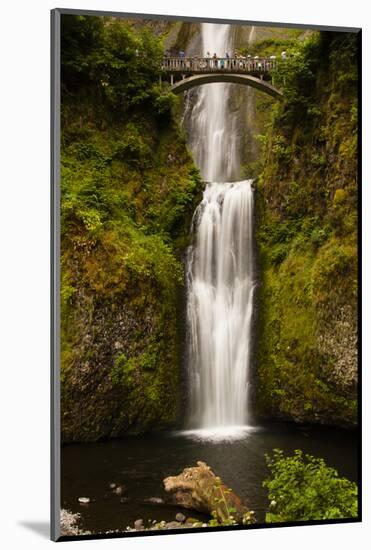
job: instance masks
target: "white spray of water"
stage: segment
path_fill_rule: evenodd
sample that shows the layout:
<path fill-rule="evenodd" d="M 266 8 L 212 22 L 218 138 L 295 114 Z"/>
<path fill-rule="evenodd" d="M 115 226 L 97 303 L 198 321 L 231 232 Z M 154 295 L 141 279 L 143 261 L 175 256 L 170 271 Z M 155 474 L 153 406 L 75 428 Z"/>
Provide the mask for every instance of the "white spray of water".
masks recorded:
<path fill-rule="evenodd" d="M 200 86 L 195 104 L 191 95 L 191 106 L 192 112 L 190 118 L 190 143 L 197 165 L 200 167 L 204 181 L 230 181 L 236 178 L 239 172 L 238 135 L 237 129 L 238 121 L 236 115 L 231 115 L 229 108 L 229 99 L 232 85 L 225 83 L 215 83 L 207 85 Z M 203 55 L 216 53 L 218 57 L 225 57 L 226 53 L 233 55 L 233 41 L 229 25 L 219 25 L 204 23 L 202 27 L 202 41 Z"/>
<path fill-rule="evenodd" d="M 207 183 L 202 202 L 196 210 L 193 223 L 194 235 L 194 244 L 189 251 L 187 267 L 188 296 L 189 364 L 191 399 L 191 426 L 205 432 L 207 438 L 214 433 L 216 438 L 239 434 L 241 430 L 248 422 L 248 388 L 254 284 L 253 259 L 253 192 L 250 180 L 231 182 L 239 172 L 238 135 L 236 131 L 237 117 L 229 115 L 228 106 L 231 85 L 222 83 L 200 86 L 196 102 L 192 107 L 190 123 L 191 133 L 191 146 L 197 162 Z M 229 26 L 204 23 L 202 29 L 204 55 L 208 52 L 222 56 L 233 53 L 233 41 Z"/>
<path fill-rule="evenodd" d="M 190 334 L 190 357 L 192 377 L 192 413 L 197 422 L 204 428 L 243 425 L 247 420 L 247 404 L 248 372 L 253 295 L 252 226 L 253 197 L 250 180 L 232 183 L 211 183 L 207 185 L 202 203 L 197 209 L 195 221 L 197 225 L 196 240 L 189 263 L 188 278 L 189 282 L 188 311 Z"/>

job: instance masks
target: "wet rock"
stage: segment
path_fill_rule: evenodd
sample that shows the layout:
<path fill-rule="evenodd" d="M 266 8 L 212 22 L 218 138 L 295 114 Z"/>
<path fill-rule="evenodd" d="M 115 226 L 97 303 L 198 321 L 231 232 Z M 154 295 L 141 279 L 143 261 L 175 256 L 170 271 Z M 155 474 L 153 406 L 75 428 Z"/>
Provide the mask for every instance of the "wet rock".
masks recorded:
<path fill-rule="evenodd" d="M 78 523 L 81 517 L 80 513 L 73 513 L 65 509 L 61 509 L 60 516 L 60 534 L 63 536 L 69 536 L 84 535 L 91 534 L 91 532 L 82 530 L 78 525 Z"/>
<path fill-rule="evenodd" d="M 180 512 L 176 514 L 175 519 L 177 522 L 184 523 L 186 519 L 186 516 Z"/>
<path fill-rule="evenodd" d="M 114 489 L 116 486 L 116 484 L 114 483 L 110 483 L 109 487 L 112 489 Z"/>
<path fill-rule="evenodd" d="M 168 522 L 166 525 L 166 529 L 177 529 L 181 527 L 181 523 L 180 523 L 176 521 L 171 521 L 173 522 Z"/>
<path fill-rule="evenodd" d="M 156 497 L 151 497 L 149 498 L 144 500 L 143 502 L 151 504 L 159 505 L 160 504 L 165 504 L 165 502 L 162 498 Z"/>
<path fill-rule="evenodd" d="M 250 511 L 244 502 L 242 502 L 241 498 L 225 485 L 219 477 L 215 475 L 209 466 L 205 462 L 198 461 L 196 467 L 186 468 L 182 473 L 177 476 L 170 476 L 163 480 L 165 491 L 172 494 L 174 503 L 187 509 L 192 509 L 211 514 L 213 511 L 219 521 L 223 522 L 232 518 L 238 523 L 242 522 L 244 515 Z"/>
<path fill-rule="evenodd" d="M 80 504 L 86 504 L 90 503 L 90 498 L 88 497 L 79 497 L 78 500 Z"/>
<path fill-rule="evenodd" d="M 138 519 L 134 522 L 134 526 L 136 530 L 143 530 L 144 528 L 144 524 L 143 519 Z"/>
<path fill-rule="evenodd" d="M 118 486 L 114 489 L 114 493 L 119 496 L 122 495 L 125 489 L 125 487 L 121 485 L 122 486 Z"/>
<path fill-rule="evenodd" d="M 194 525 L 192 524 L 197 523 L 200 521 L 195 518 L 191 517 L 190 517 L 186 519 L 186 524 L 189 525 Z"/>

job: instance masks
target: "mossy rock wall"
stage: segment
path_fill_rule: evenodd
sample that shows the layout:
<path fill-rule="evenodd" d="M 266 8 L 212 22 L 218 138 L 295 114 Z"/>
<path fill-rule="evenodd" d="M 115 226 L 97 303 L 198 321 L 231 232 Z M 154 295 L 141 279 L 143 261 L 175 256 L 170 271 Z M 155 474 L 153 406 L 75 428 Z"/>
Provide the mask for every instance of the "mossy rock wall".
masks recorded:
<path fill-rule="evenodd" d="M 281 418 L 294 421 L 353 426 L 357 420 L 357 91 L 357 36 L 350 33 L 314 33 L 293 50 L 288 45 L 289 59 L 276 78 L 285 95 L 284 102 L 275 105 L 259 140 L 262 145 L 262 170 L 257 183 L 257 240 L 259 255 L 260 286 L 258 290 L 259 319 L 256 366 L 256 407 L 260 416 Z"/>
<path fill-rule="evenodd" d="M 177 424 L 181 410 L 181 345 L 179 331 L 184 308 L 180 307 L 184 291 L 183 258 L 187 244 L 192 215 L 202 193 L 202 184 L 178 123 L 180 105 L 175 97 L 158 89 L 158 57 L 162 55 L 161 28 L 110 19 L 67 16 L 62 22 L 63 38 L 62 61 L 61 242 L 61 402 L 62 438 L 64 442 L 89 441 L 158 429 Z M 84 63 L 77 55 L 84 50 Z"/>

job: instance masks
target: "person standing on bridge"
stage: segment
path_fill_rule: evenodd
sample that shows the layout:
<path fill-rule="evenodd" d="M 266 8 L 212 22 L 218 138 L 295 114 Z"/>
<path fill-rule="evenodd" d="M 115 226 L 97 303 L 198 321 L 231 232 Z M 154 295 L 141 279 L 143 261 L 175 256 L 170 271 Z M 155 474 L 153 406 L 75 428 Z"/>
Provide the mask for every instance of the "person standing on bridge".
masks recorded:
<path fill-rule="evenodd" d="M 218 66 L 218 62 L 217 55 L 215 52 L 213 55 L 214 63 L 214 67 L 217 68 Z"/>

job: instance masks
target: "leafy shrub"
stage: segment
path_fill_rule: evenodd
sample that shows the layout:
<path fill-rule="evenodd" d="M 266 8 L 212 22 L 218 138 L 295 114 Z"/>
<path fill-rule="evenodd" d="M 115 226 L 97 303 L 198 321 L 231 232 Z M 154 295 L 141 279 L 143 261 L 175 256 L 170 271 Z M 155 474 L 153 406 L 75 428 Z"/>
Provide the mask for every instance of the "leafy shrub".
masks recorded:
<path fill-rule="evenodd" d="M 122 139 L 118 140 L 115 145 L 114 157 L 129 164 L 130 166 L 146 168 L 150 163 L 152 153 L 150 145 L 150 140 L 144 138 L 140 128 L 133 123 L 127 123 Z"/>
<path fill-rule="evenodd" d="M 288 253 L 289 248 L 288 245 L 284 244 L 276 244 L 272 249 L 269 256 L 271 261 L 273 265 L 278 265 L 283 262 L 283 261 L 286 257 Z"/>
<path fill-rule="evenodd" d="M 357 498 L 357 485 L 345 478 L 341 478 L 336 470 L 327 466 L 323 459 L 314 457 L 308 454 L 304 455 L 301 450 L 296 450 L 293 456 L 285 457 L 282 450 L 275 449 L 272 457 L 266 456 L 267 464 L 271 472 L 271 477 L 263 481 L 263 486 L 268 489 L 268 495 L 270 502 L 270 511 L 266 515 L 267 523 L 280 522 L 335 519 L 340 518 L 356 518 L 358 513 Z"/>
<path fill-rule="evenodd" d="M 83 85 L 89 87 L 91 92 L 99 102 L 103 102 L 113 110 L 122 112 L 145 104 L 150 105 L 158 96 L 155 86 L 158 81 L 163 50 L 161 39 L 157 37 L 147 28 L 136 29 L 134 25 L 129 22 L 102 17 L 63 15 L 62 20 L 61 68 L 62 74 L 62 100 L 65 96 L 66 90 L 74 92 Z"/>
<path fill-rule="evenodd" d="M 273 141 L 272 151 L 276 155 L 278 160 L 284 163 L 289 163 L 292 159 L 292 148 L 287 143 L 284 137 L 280 135 L 276 135 Z"/>
<path fill-rule="evenodd" d="M 172 109 L 177 103 L 178 99 L 176 95 L 171 92 L 161 93 L 155 101 L 155 107 L 157 108 L 157 112 L 161 115 L 170 115 Z"/>

